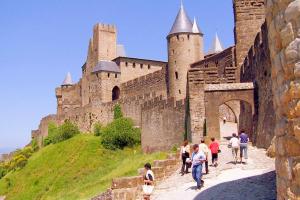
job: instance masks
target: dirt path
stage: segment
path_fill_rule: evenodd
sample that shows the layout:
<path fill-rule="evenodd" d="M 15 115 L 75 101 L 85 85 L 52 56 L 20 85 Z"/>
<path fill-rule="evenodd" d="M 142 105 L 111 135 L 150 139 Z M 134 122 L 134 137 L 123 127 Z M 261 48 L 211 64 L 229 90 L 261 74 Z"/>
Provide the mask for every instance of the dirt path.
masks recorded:
<path fill-rule="evenodd" d="M 250 146 L 248 151 L 249 157 L 247 164 L 238 164 L 236 165 L 232 163 L 231 149 L 227 148 L 227 142 L 222 142 L 221 147 L 222 151 L 220 155 L 219 164 L 218 168 L 210 167 L 210 173 L 204 176 L 205 186 L 199 191 L 195 191 L 195 182 L 192 180 L 191 173 L 184 176 L 179 175 L 179 171 L 156 187 L 152 199 L 159 200 L 197 200 L 203 199 L 208 200 L 212 199 L 235 200 L 269 200 L 276 199 L 275 172 L 274 160 L 266 156 L 265 150 L 255 148 Z"/>

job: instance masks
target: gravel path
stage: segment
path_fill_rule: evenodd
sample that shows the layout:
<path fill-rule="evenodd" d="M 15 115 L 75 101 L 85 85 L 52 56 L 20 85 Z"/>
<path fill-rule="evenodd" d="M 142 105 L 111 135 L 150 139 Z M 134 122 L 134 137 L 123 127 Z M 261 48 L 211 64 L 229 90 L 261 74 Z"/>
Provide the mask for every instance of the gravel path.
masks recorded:
<path fill-rule="evenodd" d="M 266 151 L 262 149 L 258 149 L 250 146 L 248 150 L 249 158 L 247 164 L 233 164 L 232 162 L 231 149 L 227 149 L 227 141 L 221 143 L 221 149 L 222 151 L 219 155 L 219 165 L 217 168 L 209 167 L 210 173 L 203 176 L 205 183 L 204 187 L 199 191 L 195 191 L 195 183 L 190 174 L 182 176 L 177 172 L 172 176 L 163 182 L 156 186 L 155 191 L 151 199 L 158 200 L 197 200 L 203 199 L 208 200 L 212 199 L 235 200 L 271 200 L 276 199 L 276 183 L 274 160 L 266 156 Z"/>

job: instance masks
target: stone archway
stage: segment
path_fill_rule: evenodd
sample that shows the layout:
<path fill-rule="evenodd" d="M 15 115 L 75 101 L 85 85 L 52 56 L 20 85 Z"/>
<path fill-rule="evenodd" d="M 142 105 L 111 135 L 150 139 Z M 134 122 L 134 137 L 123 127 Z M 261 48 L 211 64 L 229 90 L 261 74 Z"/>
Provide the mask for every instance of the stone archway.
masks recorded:
<path fill-rule="evenodd" d="M 248 111 L 250 107 L 250 116 L 244 116 L 249 119 L 246 121 L 251 123 L 243 123 L 248 127 L 244 127 L 251 135 L 252 133 L 252 117 L 254 113 L 254 104 L 253 83 L 237 83 L 235 84 L 211 84 L 205 85 L 204 91 L 205 107 L 206 129 L 207 137 L 214 137 L 220 139 L 221 137 L 220 131 L 219 108 L 221 105 L 234 100 L 242 102 L 241 105 L 248 105 L 247 110 Z"/>
<path fill-rule="evenodd" d="M 112 91 L 112 101 L 118 100 L 120 97 L 120 88 L 117 86 L 115 86 Z"/>

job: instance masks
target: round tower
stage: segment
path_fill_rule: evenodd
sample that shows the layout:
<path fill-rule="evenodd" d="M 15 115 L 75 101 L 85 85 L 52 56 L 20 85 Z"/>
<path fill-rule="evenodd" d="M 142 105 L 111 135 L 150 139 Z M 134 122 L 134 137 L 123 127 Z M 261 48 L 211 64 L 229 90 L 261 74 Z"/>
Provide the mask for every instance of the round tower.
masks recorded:
<path fill-rule="evenodd" d="M 175 100 L 180 100 L 186 98 L 187 78 L 187 74 L 190 64 L 200 60 L 204 59 L 203 40 L 203 34 L 200 30 L 195 19 L 193 24 L 190 19 L 186 13 L 182 3 L 181 6 L 171 30 L 167 37 L 168 43 L 168 77 L 169 96 L 175 98 Z"/>

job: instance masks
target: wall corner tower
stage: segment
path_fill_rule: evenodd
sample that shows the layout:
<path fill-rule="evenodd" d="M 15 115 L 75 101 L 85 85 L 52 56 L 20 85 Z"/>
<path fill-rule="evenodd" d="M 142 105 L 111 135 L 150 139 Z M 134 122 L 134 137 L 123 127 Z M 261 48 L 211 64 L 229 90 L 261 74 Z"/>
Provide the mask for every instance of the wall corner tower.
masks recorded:
<path fill-rule="evenodd" d="M 181 3 L 181 6 L 171 30 L 167 37 L 168 45 L 168 78 L 169 96 L 175 98 L 175 100 L 180 100 L 186 98 L 187 78 L 187 73 L 189 68 L 191 64 L 204 58 L 203 41 L 203 34 L 199 28 L 195 19 L 193 24 Z"/>

